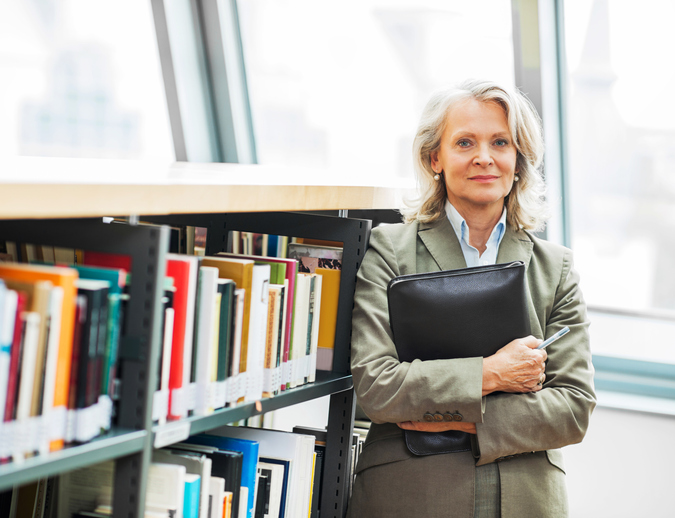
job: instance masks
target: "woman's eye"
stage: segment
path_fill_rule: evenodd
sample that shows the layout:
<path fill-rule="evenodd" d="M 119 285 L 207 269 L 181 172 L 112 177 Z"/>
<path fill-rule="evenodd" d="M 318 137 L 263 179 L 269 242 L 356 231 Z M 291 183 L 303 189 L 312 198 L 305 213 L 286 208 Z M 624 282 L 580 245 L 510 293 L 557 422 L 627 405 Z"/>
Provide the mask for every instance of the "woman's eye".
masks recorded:
<path fill-rule="evenodd" d="M 499 139 L 495 141 L 495 145 L 499 147 L 507 146 L 508 145 L 508 141 L 505 139 Z"/>
<path fill-rule="evenodd" d="M 458 146 L 461 147 L 466 147 L 470 146 L 470 141 L 466 140 L 461 140 L 458 142 Z"/>

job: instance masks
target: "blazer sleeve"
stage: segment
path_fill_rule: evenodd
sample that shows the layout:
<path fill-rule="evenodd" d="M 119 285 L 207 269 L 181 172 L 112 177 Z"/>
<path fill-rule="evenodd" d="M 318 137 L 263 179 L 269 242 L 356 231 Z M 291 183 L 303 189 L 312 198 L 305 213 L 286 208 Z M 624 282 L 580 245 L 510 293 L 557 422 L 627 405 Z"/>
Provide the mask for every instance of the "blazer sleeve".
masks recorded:
<path fill-rule="evenodd" d="M 388 316 L 387 286 L 390 280 L 401 273 L 405 260 L 398 256 L 389 233 L 377 228 L 372 231 L 369 247 L 358 273 L 353 314 L 351 366 L 358 403 L 374 423 L 413 421 L 424 421 L 424 413 L 459 414 L 465 422 L 482 422 L 482 358 L 425 361 L 399 362 L 393 341 Z M 410 261 L 414 260 L 415 242 L 398 244 L 402 251 L 407 243 L 412 250 Z"/>
<path fill-rule="evenodd" d="M 579 277 L 573 268 L 571 251 L 566 250 L 562 259 L 562 267 L 556 267 L 561 273 L 545 328 L 545 336 L 550 336 L 565 326 L 569 326 L 570 332 L 547 348 L 546 380 L 542 390 L 536 393 L 520 394 L 496 393 L 487 396 L 484 421 L 476 426 L 480 456 L 477 465 L 483 465 L 505 457 L 529 452 L 553 449 L 580 442 L 585 435 L 591 414 L 596 402 L 594 389 L 586 307 L 578 285 Z"/>

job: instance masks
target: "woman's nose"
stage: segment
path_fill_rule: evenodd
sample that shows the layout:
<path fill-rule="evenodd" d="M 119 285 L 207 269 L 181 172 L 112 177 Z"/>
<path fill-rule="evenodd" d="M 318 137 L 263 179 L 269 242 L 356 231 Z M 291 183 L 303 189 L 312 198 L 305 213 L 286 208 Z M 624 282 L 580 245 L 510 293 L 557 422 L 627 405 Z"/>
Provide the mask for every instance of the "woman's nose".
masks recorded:
<path fill-rule="evenodd" d="M 477 147 L 477 154 L 473 161 L 475 165 L 479 165 L 484 167 L 492 164 L 493 162 L 490 151 L 489 146 L 486 145 Z"/>

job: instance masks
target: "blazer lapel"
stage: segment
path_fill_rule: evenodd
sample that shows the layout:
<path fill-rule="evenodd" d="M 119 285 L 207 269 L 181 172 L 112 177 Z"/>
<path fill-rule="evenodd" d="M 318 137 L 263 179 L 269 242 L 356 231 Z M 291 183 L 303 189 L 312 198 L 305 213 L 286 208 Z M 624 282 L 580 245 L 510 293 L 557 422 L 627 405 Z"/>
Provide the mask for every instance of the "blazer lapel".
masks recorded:
<path fill-rule="evenodd" d="M 527 270 L 532 255 L 533 247 L 533 243 L 526 232 L 522 231 L 515 231 L 508 226 L 502 240 L 499 249 L 496 264 L 509 263 L 515 261 L 523 261 Z"/>
<path fill-rule="evenodd" d="M 419 225 L 418 235 L 430 254 L 441 270 L 452 270 L 466 267 L 466 263 L 461 248 L 460 244 L 450 222 L 446 216 L 442 216 L 433 223 L 425 224 L 423 223 Z"/>

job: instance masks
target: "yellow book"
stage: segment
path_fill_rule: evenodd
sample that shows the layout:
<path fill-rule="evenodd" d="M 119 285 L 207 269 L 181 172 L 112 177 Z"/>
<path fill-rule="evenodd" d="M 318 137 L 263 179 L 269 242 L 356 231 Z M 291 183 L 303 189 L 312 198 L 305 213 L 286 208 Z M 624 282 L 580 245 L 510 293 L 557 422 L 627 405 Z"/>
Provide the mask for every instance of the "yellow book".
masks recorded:
<path fill-rule="evenodd" d="M 322 275 L 321 308 L 319 326 L 317 361 L 317 370 L 331 370 L 336 328 L 340 285 L 341 271 L 332 269 L 316 268 L 315 273 Z"/>

